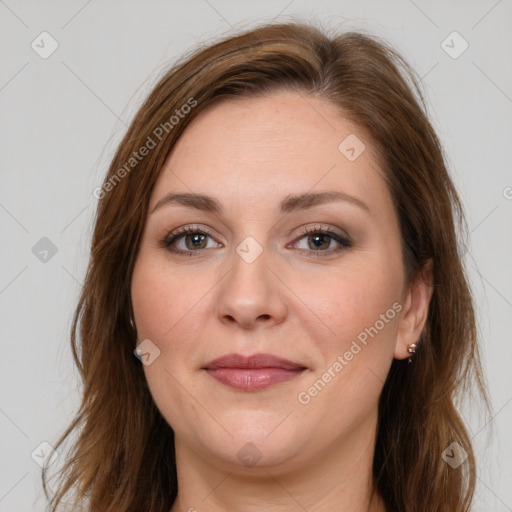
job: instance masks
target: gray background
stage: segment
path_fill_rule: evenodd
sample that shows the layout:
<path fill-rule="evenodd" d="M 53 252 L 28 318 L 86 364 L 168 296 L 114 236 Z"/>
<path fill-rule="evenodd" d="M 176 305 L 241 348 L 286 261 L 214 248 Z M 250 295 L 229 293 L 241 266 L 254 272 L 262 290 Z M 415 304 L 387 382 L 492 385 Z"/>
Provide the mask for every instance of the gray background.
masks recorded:
<path fill-rule="evenodd" d="M 91 191 L 100 184 L 114 149 L 136 109 L 165 66 L 193 46 L 259 22 L 296 17 L 324 22 L 329 26 L 362 29 L 385 38 L 405 56 L 421 76 L 428 95 L 432 120 L 443 142 L 467 212 L 472 244 L 464 257 L 475 294 L 483 353 L 494 409 L 493 419 L 477 414 L 474 408 L 463 407 L 476 446 L 480 469 L 475 510 L 512 511 L 512 390 L 511 381 L 512 275 L 510 265 L 512 253 L 512 192 L 511 153 L 512 69 L 511 0 L 455 1 L 277 1 L 192 0 L 188 2 L 82 1 L 55 2 L 0 0 L 0 66 L 1 152 L 0 223 L 2 236 L 0 278 L 1 357 L 0 390 L 0 511 L 44 510 L 38 461 L 47 456 L 52 445 L 72 417 L 79 400 L 79 385 L 68 342 L 71 317 L 86 267 L 95 201 Z M 48 57 L 52 42 L 45 30 L 59 45 Z M 458 56 L 466 40 L 470 47 Z M 449 36 L 455 30 L 463 37 Z"/>

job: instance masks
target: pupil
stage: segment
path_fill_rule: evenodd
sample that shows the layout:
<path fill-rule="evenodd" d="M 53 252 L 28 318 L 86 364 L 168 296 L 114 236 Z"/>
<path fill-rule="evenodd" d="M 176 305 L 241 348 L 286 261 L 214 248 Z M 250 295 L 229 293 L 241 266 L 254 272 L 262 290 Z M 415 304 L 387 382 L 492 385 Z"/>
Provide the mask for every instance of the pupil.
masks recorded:
<path fill-rule="evenodd" d="M 314 242 L 313 242 L 315 247 L 318 248 L 325 244 L 325 235 L 321 234 L 316 234 L 318 235 L 314 235 L 310 238 L 313 238 Z"/>
<path fill-rule="evenodd" d="M 205 236 L 206 235 L 200 234 L 195 234 L 193 235 L 188 235 L 190 236 L 186 239 L 189 240 L 192 238 L 192 247 L 199 247 Z M 187 247 L 190 248 L 190 247 L 191 246 Z"/>

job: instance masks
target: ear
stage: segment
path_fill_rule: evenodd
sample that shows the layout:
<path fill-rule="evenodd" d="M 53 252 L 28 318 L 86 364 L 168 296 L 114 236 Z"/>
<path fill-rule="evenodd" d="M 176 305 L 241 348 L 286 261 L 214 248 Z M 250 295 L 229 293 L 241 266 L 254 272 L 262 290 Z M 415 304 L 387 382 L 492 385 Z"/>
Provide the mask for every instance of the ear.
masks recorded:
<path fill-rule="evenodd" d="M 410 356 L 407 350 L 410 344 L 417 343 L 420 337 L 428 316 L 429 306 L 434 288 L 433 281 L 433 261 L 429 259 L 407 291 L 403 304 L 403 312 L 398 327 L 398 331 L 394 354 L 394 359 L 404 359 Z"/>

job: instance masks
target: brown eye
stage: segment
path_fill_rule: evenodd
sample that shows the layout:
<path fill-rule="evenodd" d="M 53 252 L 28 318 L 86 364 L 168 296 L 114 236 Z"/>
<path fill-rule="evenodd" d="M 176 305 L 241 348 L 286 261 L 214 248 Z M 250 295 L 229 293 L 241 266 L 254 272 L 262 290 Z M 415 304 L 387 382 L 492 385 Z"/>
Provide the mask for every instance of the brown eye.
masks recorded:
<path fill-rule="evenodd" d="M 299 249 L 316 255 L 323 255 L 320 253 L 325 253 L 329 255 L 340 251 L 347 248 L 351 247 L 351 241 L 342 235 L 323 228 L 316 228 L 305 230 L 303 234 L 296 242 Z M 306 240 L 306 247 L 300 245 L 301 240 Z"/>
<path fill-rule="evenodd" d="M 317 234 L 313 235 L 307 235 L 308 241 L 308 245 L 312 250 L 319 249 L 325 250 L 329 248 L 330 243 L 332 239 L 329 235 L 321 234 Z"/>
<path fill-rule="evenodd" d="M 205 243 L 207 235 L 201 233 L 197 233 L 192 235 L 184 235 L 185 243 L 186 247 L 191 250 L 198 249 L 202 249 L 206 247 Z"/>
<path fill-rule="evenodd" d="M 220 244 L 216 244 L 210 234 L 204 230 L 189 226 L 189 227 L 182 228 L 170 234 L 161 242 L 163 247 L 167 248 L 170 252 L 178 254 L 190 255 L 201 250 L 220 246 Z M 210 238 L 214 243 L 208 244 Z"/>

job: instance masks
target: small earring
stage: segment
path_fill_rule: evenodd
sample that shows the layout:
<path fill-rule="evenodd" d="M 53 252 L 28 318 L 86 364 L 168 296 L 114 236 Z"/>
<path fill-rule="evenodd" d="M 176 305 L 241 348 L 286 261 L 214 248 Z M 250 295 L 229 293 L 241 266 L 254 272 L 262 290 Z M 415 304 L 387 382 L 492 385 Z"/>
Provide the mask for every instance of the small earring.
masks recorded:
<path fill-rule="evenodd" d="M 411 353 L 411 355 L 408 360 L 408 363 L 412 363 L 412 357 L 416 352 L 416 347 L 417 347 L 416 343 L 414 343 L 409 345 L 407 350 L 410 355 Z"/>
<path fill-rule="evenodd" d="M 132 318 L 130 315 L 130 324 L 133 329 L 135 329 L 135 326 Z"/>

